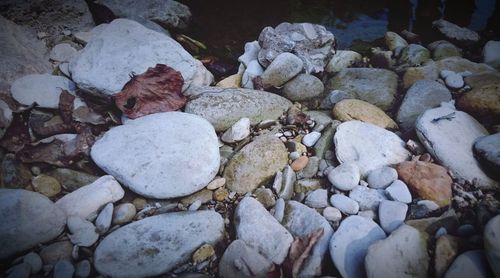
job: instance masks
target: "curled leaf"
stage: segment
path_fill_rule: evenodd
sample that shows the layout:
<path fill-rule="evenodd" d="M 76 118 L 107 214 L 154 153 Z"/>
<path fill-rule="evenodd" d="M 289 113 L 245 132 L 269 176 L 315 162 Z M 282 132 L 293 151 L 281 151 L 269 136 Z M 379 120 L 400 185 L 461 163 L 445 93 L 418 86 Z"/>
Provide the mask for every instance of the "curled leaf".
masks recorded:
<path fill-rule="evenodd" d="M 302 237 L 298 237 L 292 242 L 287 259 L 286 260 L 283 267 L 284 269 L 285 277 L 298 277 L 301 268 L 304 263 L 309 256 L 312 249 L 314 245 L 321 237 L 324 233 L 324 229 L 320 228 L 315 230 L 308 235 Z"/>

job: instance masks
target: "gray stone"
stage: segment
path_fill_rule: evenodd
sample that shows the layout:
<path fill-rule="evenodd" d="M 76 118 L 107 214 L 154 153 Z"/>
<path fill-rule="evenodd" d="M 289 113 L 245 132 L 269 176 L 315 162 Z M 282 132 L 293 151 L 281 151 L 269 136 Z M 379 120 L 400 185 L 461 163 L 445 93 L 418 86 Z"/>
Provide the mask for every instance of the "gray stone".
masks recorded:
<path fill-rule="evenodd" d="M 30 185 L 31 185 L 32 174 L 28 168 L 16 158 L 15 154 L 6 154 L 3 158 L 0 171 L 1 187 L 16 189 L 22 189 Z"/>
<path fill-rule="evenodd" d="M 306 74 L 299 74 L 291 80 L 286 83 L 283 88 L 283 96 L 293 101 L 301 101 L 313 99 L 319 96 L 323 93 L 324 89 L 324 85 L 320 79 L 312 75 Z"/>
<path fill-rule="evenodd" d="M 493 173 L 500 168 L 500 133 L 495 134 L 479 138 L 475 142 L 473 148 L 474 153 L 480 162 L 489 169 L 491 173 Z"/>
<path fill-rule="evenodd" d="M 261 203 L 262 203 L 265 208 L 268 209 L 274 206 L 275 206 L 276 202 L 272 190 L 268 188 L 259 188 L 255 190 L 254 194 L 256 199 Z"/>
<path fill-rule="evenodd" d="M 163 26 L 169 28 L 178 28 L 180 29 L 187 28 L 191 17 L 191 12 L 187 6 L 172 0 L 167 1 L 159 0 L 149 0 L 137 2 L 133 0 L 98 0 L 97 3 L 105 6 L 111 10 L 115 16 L 119 17 L 132 18 L 138 17 L 150 20 L 159 23 Z"/>
<path fill-rule="evenodd" d="M 354 200 L 344 195 L 340 194 L 335 194 L 330 197 L 330 202 L 334 207 L 338 209 L 342 212 L 349 215 L 350 214 L 357 214 L 359 210 L 359 204 Z"/>
<path fill-rule="evenodd" d="M 69 261 L 65 260 L 62 260 L 57 262 L 54 266 L 53 274 L 53 278 L 72 278 L 75 270 L 73 265 Z"/>
<path fill-rule="evenodd" d="M 412 202 L 412 196 L 406 184 L 400 180 L 394 180 L 396 181 L 392 182 L 390 186 L 385 189 L 385 191 L 388 197 L 395 201 L 396 201 L 408 204 Z"/>
<path fill-rule="evenodd" d="M 408 44 L 406 40 L 396 33 L 394 32 L 386 32 L 385 37 L 385 42 L 389 50 L 393 51 L 399 48 L 403 48 L 407 46 L 408 46 Z"/>
<path fill-rule="evenodd" d="M 471 250 L 463 253 L 457 257 L 449 268 L 444 278 L 463 277 L 472 277 L 483 278 L 490 277 L 488 270 L 488 264 L 485 256 L 483 250 Z"/>
<path fill-rule="evenodd" d="M 124 125 L 115 127 L 108 131 L 92 146 L 91 157 L 98 166 L 106 172 L 114 176 L 122 183 L 133 191 L 143 196 L 154 198 L 171 198 L 189 195 L 203 188 L 213 179 L 219 170 L 220 158 L 217 136 L 212 126 L 204 119 L 195 115 L 179 112 L 165 112 L 148 115 L 128 122 Z"/>
<path fill-rule="evenodd" d="M 68 62 L 72 60 L 75 55 L 77 55 L 77 49 L 74 48 L 71 44 L 67 43 L 62 43 L 55 45 L 52 49 L 49 55 L 50 59 L 57 62 Z"/>
<path fill-rule="evenodd" d="M 90 276 L 91 270 L 91 265 L 89 261 L 87 260 L 82 260 L 76 264 L 75 272 L 74 274 L 76 278 L 86 278 Z"/>
<path fill-rule="evenodd" d="M 98 179 L 99 177 L 91 175 L 86 173 L 64 168 L 57 168 L 47 173 L 47 175 L 51 176 L 57 179 L 62 186 L 65 190 L 71 192 L 76 190 L 81 187 L 91 183 Z"/>
<path fill-rule="evenodd" d="M 108 231 L 111 225 L 113 214 L 113 210 L 114 208 L 113 203 L 108 203 L 108 204 L 104 206 L 104 207 L 99 214 L 95 222 L 96 230 L 99 234 L 103 234 Z"/>
<path fill-rule="evenodd" d="M 301 179 L 294 182 L 293 191 L 296 193 L 305 193 L 318 189 L 322 188 L 322 181 L 319 179 Z"/>
<path fill-rule="evenodd" d="M 440 237 L 436 241 L 436 245 L 434 254 L 434 269 L 435 277 L 444 277 L 446 272 L 453 261 L 457 256 L 459 249 L 459 238 L 453 236 L 445 235 Z"/>
<path fill-rule="evenodd" d="M 367 102 L 379 107 L 383 110 L 387 110 L 391 108 L 391 104 L 393 103 L 397 89 L 397 75 L 393 72 L 385 69 L 365 68 L 346 68 L 338 73 L 337 75 L 328 81 L 326 88 L 328 91 L 335 90 L 339 90 L 344 91 L 349 94 L 353 94 L 356 98 Z"/>
<path fill-rule="evenodd" d="M 241 193 L 251 192 L 259 186 L 271 180 L 273 176 L 287 165 L 287 152 L 285 147 L 281 141 L 275 137 L 265 137 L 258 138 L 252 142 L 246 145 L 238 152 L 234 155 L 226 166 L 223 175 L 226 180 L 226 185 L 229 190 Z"/>
<path fill-rule="evenodd" d="M 224 278 L 243 277 L 265 277 L 271 268 L 272 266 L 272 262 L 264 257 L 255 250 L 246 244 L 241 240 L 234 240 L 226 249 L 219 263 L 219 275 Z"/>
<path fill-rule="evenodd" d="M 355 99 L 356 97 L 354 93 L 344 91 L 340 90 L 332 90 L 326 98 L 324 98 L 320 105 L 321 110 L 322 109 L 332 109 L 335 105 L 337 103 L 345 99 Z"/>
<path fill-rule="evenodd" d="M 486 64 L 482 63 L 475 63 L 461 57 L 449 57 L 435 62 L 437 67 L 438 71 L 447 70 L 453 71 L 458 73 L 460 72 L 464 72 L 468 71 L 473 74 L 479 73 L 487 71 L 495 72 L 494 68 L 491 67 Z"/>
<path fill-rule="evenodd" d="M 428 110 L 418 118 L 416 126 L 417 134 L 420 140 L 424 145 L 429 153 L 434 157 L 445 167 L 449 168 L 458 179 L 471 181 L 480 188 L 494 188 L 498 183 L 490 178 L 483 172 L 474 156 L 472 151 L 474 142 L 477 138 L 488 134 L 485 128 L 467 113 L 455 110 L 453 106 L 448 104 L 440 107 Z"/>
<path fill-rule="evenodd" d="M 323 72 L 326 64 L 333 54 L 333 50 L 335 43 L 335 36 L 323 26 L 309 23 L 292 23 L 284 22 L 274 28 L 270 27 L 265 27 L 259 35 L 259 43 L 262 48 L 258 54 L 259 62 L 266 67 L 274 61 L 277 56 L 284 52 L 290 52 L 298 56 L 303 62 L 306 74 Z"/>
<path fill-rule="evenodd" d="M 383 229 L 387 234 L 391 233 L 401 226 L 404 222 L 408 208 L 406 204 L 400 202 L 394 201 L 384 200 L 380 202 L 378 213 L 379 211 L 379 216 L 380 224 Z"/>
<path fill-rule="evenodd" d="M 368 277 L 427 277 L 429 264 L 429 256 L 427 252 L 427 235 L 408 225 L 402 225 L 387 238 L 376 242 L 369 247 L 365 260 L 365 266 Z"/>
<path fill-rule="evenodd" d="M 405 143 L 395 134 L 382 128 L 369 123 L 365 123 L 360 121 L 350 121 L 342 123 L 338 126 L 334 137 L 335 150 L 337 159 L 340 163 L 353 162 L 359 167 L 362 178 L 370 171 L 383 166 L 396 164 L 408 160 L 410 154 L 405 148 Z"/>
<path fill-rule="evenodd" d="M 411 66 L 417 66 L 421 65 L 425 62 L 430 59 L 430 52 L 424 47 L 420 45 L 416 44 L 409 44 L 408 46 L 403 49 L 400 57 L 398 62 L 407 64 Z"/>
<path fill-rule="evenodd" d="M 277 87 L 281 86 L 293 78 L 302 71 L 303 65 L 303 61 L 292 53 L 284 52 L 276 57 L 273 61 L 264 71 L 261 76 L 264 84 L 272 86 Z"/>
<path fill-rule="evenodd" d="M 245 43 L 244 50 L 244 54 L 238 57 L 238 61 L 248 68 L 251 61 L 256 61 L 258 57 L 258 52 L 259 52 L 261 48 L 258 42 L 259 41 L 251 41 L 253 42 L 249 42 Z"/>
<path fill-rule="evenodd" d="M 304 169 L 297 173 L 297 176 L 300 178 L 313 178 L 317 173 L 319 168 L 320 160 L 317 156 L 311 156 L 313 157 L 309 157 L 309 159 L 308 163 Z"/>
<path fill-rule="evenodd" d="M 42 268 L 42 260 L 40 256 L 37 253 L 31 252 L 23 256 L 23 263 L 25 263 L 29 265 L 30 267 L 31 273 L 34 274 L 38 273 Z"/>
<path fill-rule="evenodd" d="M 343 163 L 328 173 L 328 179 L 336 189 L 342 190 L 344 191 L 348 191 L 352 189 L 358 185 L 360 180 L 360 171 L 357 165 L 353 163 Z"/>
<path fill-rule="evenodd" d="M 45 265 L 49 265 L 53 266 L 57 261 L 62 260 L 71 260 L 72 256 L 73 247 L 72 243 L 68 240 L 64 240 L 62 241 L 58 241 L 51 244 L 42 248 L 40 255 L 44 264 Z"/>
<path fill-rule="evenodd" d="M 367 181 L 370 187 L 376 189 L 383 189 L 389 186 L 392 182 L 396 180 L 398 176 L 396 169 L 386 166 L 384 166 L 370 171 L 367 177 Z"/>
<path fill-rule="evenodd" d="M 342 221 L 339 227 L 334 234 L 331 239 L 329 247 L 332 260 L 336 267 L 342 277 L 362 277 L 366 276 L 364 264 L 366 254 L 370 245 L 379 240 L 387 238 L 384 232 L 376 223 L 369 219 L 359 216 L 350 216 L 343 221 Z"/>
<path fill-rule="evenodd" d="M 183 91 L 192 86 L 201 86 L 210 84 L 213 78 L 200 61 L 196 60 L 175 41 L 167 36 L 151 30 L 134 21 L 125 19 L 116 19 L 96 34 L 93 34 L 91 39 L 80 53 L 70 64 L 70 70 L 74 81 L 83 89 L 96 89 L 110 95 L 118 93 L 129 80 L 129 75 L 132 71 L 138 74 L 145 72 L 149 67 L 153 67 L 157 64 L 165 64 L 170 66 L 181 73 L 184 79 Z"/>
<path fill-rule="evenodd" d="M 257 60 L 254 60 L 250 61 L 242 76 L 241 85 L 241 87 L 249 89 L 254 89 L 254 86 L 253 79 L 257 77 L 257 76 L 261 76 L 264 70 Z"/>
<path fill-rule="evenodd" d="M 484 62 L 494 68 L 499 69 L 500 69 L 500 54 L 499 56 L 500 50 L 500 41 L 494 41 L 492 40 L 487 42 L 484 46 L 483 51 Z"/>
<path fill-rule="evenodd" d="M 484 230 L 484 243 L 485 253 L 488 260 L 490 266 L 496 277 L 500 276 L 500 215 L 498 215 L 493 218 L 489 220 Z"/>
<path fill-rule="evenodd" d="M 325 189 L 319 189 L 312 191 L 307 195 L 304 203 L 308 206 L 312 208 L 324 208 L 328 206 L 328 191 Z"/>
<path fill-rule="evenodd" d="M 335 127 L 332 123 L 332 126 L 327 127 L 323 132 L 321 137 L 320 138 L 316 143 L 314 146 L 314 150 L 315 156 L 319 157 L 320 158 L 324 158 L 327 151 L 329 151 L 334 148 L 333 147 L 333 138 L 336 131 L 336 124 Z"/>
<path fill-rule="evenodd" d="M 178 265 L 189 261 L 193 252 L 204 243 L 214 245 L 222 239 L 224 234 L 224 220 L 218 213 L 211 211 L 197 211 L 195 212 L 185 212 L 167 213 L 146 218 L 122 227 L 110 234 L 100 242 L 94 253 L 94 266 L 101 275 L 110 276 L 132 276 L 139 277 L 159 275 L 169 271 Z"/>
<path fill-rule="evenodd" d="M 0 224 L 0 244 L 2 247 L 0 250 L 0 259 L 6 259 L 18 253 L 29 249 L 37 245 L 51 240 L 58 236 L 64 229 L 66 222 L 66 218 L 63 212 L 46 197 L 41 194 L 19 189 L 0 189 Z"/>
<path fill-rule="evenodd" d="M 321 135 L 321 133 L 316 131 L 312 131 L 304 136 L 302 142 L 305 146 L 310 147 L 314 146 L 316 142 L 320 139 Z"/>
<path fill-rule="evenodd" d="M 11 91 L 13 98 L 23 105 L 30 105 L 35 102 L 42 108 L 48 108 L 57 109 L 59 106 L 59 99 L 62 89 L 71 92 L 76 89 L 75 84 L 67 78 L 62 76 L 56 76 L 48 74 L 31 74 L 15 80 L 12 84 Z"/>
<path fill-rule="evenodd" d="M 8 275 L 5 277 L 10 278 L 28 278 L 30 277 L 31 269 L 30 270 L 31 266 L 29 264 L 25 263 L 21 263 L 14 266 L 7 270 Z"/>
<path fill-rule="evenodd" d="M 359 203 L 360 210 L 369 210 L 376 211 L 378 208 L 381 201 L 386 200 L 383 190 L 378 190 L 363 186 L 356 186 L 349 192 L 349 197 Z"/>
<path fill-rule="evenodd" d="M 447 86 L 451 89 L 456 90 L 462 88 L 464 85 L 464 81 L 462 76 L 461 75 L 454 72 L 451 72 L 450 74 L 446 76 L 445 81 L 446 86 Z"/>
<path fill-rule="evenodd" d="M 188 102 L 185 108 L 185 112 L 199 115 L 208 120 L 214 127 L 216 131 L 224 131 L 230 127 L 241 118 L 246 117 L 250 119 L 252 125 L 255 125 L 264 120 L 271 119 L 278 119 L 292 104 L 290 101 L 278 95 L 262 91 L 242 89 L 233 89 L 209 87 L 204 87 L 199 89 L 200 93 L 199 97 Z"/>
<path fill-rule="evenodd" d="M 96 231 L 96 227 L 90 222 L 77 216 L 69 216 L 67 219 L 68 228 L 71 234 L 68 236 L 73 244 L 78 246 L 87 247 L 91 246 L 98 240 L 99 236 Z"/>
<path fill-rule="evenodd" d="M 451 101 L 452 97 L 451 94 L 447 88 L 439 82 L 431 80 L 419 80 L 413 84 L 407 92 L 398 111 L 397 120 L 399 126 L 405 130 L 410 130 L 414 128 L 417 118 L 424 112 L 429 109 L 437 107 L 443 102 Z"/>
<path fill-rule="evenodd" d="M 330 60 L 327 65 L 325 69 L 326 71 L 327 72 L 331 74 L 336 73 L 342 70 L 342 69 L 350 67 L 356 63 L 360 62 L 362 58 L 362 56 L 358 53 L 354 51 L 348 50 L 337 50 L 336 52 Z"/>
<path fill-rule="evenodd" d="M 284 216 L 285 206 L 285 201 L 283 198 L 279 198 L 276 202 L 274 209 L 273 217 L 279 222 L 282 222 Z"/>
<path fill-rule="evenodd" d="M 323 211 L 323 217 L 325 217 L 325 219 L 332 222 L 336 222 L 341 220 L 342 218 L 342 216 L 341 211 L 334 207 L 326 207 Z"/>
<path fill-rule="evenodd" d="M 476 32 L 464 27 L 460 27 L 457 25 L 443 19 L 440 19 L 433 22 L 433 27 L 437 28 L 446 38 L 450 40 L 455 41 L 464 45 L 469 45 L 477 43 L 480 39 L 480 36 Z"/>
<path fill-rule="evenodd" d="M 120 225 L 125 224 L 131 221 L 134 217 L 136 213 L 136 209 L 134 205 L 131 203 L 122 203 L 114 208 L 113 215 L 113 219 L 112 223 L 115 225 Z"/>
<path fill-rule="evenodd" d="M 236 232 L 236 238 L 242 240 L 248 245 L 255 249 L 266 258 L 277 264 L 281 264 L 285 259 L 288 253 L 288 250 L 293 240 L 292 236 L 256 199 L 249 197 L 245 197 L 240 202 L 236 208 L 234 215 L 234 221 Z"/>
<path fill-rule="evenodd" d="M 2 138 L 12 122 L 13 118 L 13 112 L 12 110 L 6 102 L 2 100 L 0 100 L 0 139 Z"/>
<path fill-rule="evenodd" d="M 428 47 L 432 52 L 432 56 L 434 60 L 439 60 L 450 57 L 456 56 L 461 57 L 462 55 L 462 50 L 451 43 L 447 41 L 441 40 L 432 43 L 428 45 Z"/>
<path fill-rule="evenodd" d="M 334 232 L 328 221 L 315 210 L 295 201 L 288 201 L 286 208 L 285 217 L 282 224 L 296 237 L 304 237 L 309 235 L 316 230 L 323 229 L 323 235 L 318 239 L 304 263 L 298 275 L 301 277 L 321 276 L 322 262 L 327 251 L 330 239 Z"/>
<path fill-rule="evenodd" d="M 228 143 L 232 143 L 243 140 L 244 139 L 250 135 L 250 119 L 246 118 L 242 118 L 235 123 L 221 136 L 221 140 L 224 142 Z"/>

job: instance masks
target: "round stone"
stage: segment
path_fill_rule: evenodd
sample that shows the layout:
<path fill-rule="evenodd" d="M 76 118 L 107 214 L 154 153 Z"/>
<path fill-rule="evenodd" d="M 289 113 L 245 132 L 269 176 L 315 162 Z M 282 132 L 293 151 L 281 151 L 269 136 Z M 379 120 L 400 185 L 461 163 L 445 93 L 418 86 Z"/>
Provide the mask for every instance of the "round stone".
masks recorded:
<path fill-rule="evenodd" d="M 299 158 L 295 159 L 291 165 L 291 168 L 296 172 L 301 170 L 305 168 L 307 165 L 309 161 L 309 158 L 306 156 L 300 156 Z"/>
<path fill-rule="evenodd" d="M 334 207 L 326 207 L 323 211 L 323 216 L 329 221 L 330 221 L 334 222 L 339 221 L 342 219 L 342 215 L 339 209 L 338 209 Z"/>
<path fill-rule="evenodd" d="M 359 206 L 357 202 L 344 195 L 340 194 L 335 194 L 331 196 L 330 201 L 331 204 L 342 212 L 346 214 L 356 214 L 359 210 Z"/>
<path fill-rule="evenodd" d="M 343 163 L 328 173 L 328 178 L 334 187 L 340 190 L 347 191 L 352 189 L 357 186 L 360 180 L 360 173 L 359 169 L 356 164 L 352 163 Z"/>
<path fill-rule="evenodd" d="M 130 222 L 134 217 L 136 213 L 136 209 L 134 205 L 130 203 L 124 203 L 115 207 L 113 214 L 113 218 L 112 223 L 115 225 L 121 225 Z"/>
<path fill-rule="evenodd" d="M 32 183 L 33 189 L 38 192 L 48 197 L 52 197 L 58 194 L 61 190 L 61 186 L 58 180 L 53 177 L 42 174 L 33 178 Z"/>
<path fill-rule="evenodd" d="M 398 175 L 397 170 L 391 167 L 385 166 L 373 170 L 369 172 L 367 179 L 368 184 L 372 188 L 379 189 L 383 189 L 390 185 L 391 183 L 397 179 Z"/>

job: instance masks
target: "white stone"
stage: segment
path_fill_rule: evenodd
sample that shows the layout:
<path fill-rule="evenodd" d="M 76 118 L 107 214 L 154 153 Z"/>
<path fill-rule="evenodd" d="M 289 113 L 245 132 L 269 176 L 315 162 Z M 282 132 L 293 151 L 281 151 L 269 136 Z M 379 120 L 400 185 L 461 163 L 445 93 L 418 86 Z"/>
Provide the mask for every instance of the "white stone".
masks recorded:
<path fill-rule="evenodd" d="M 342 277 L 365 277 L 365 272 L 364 263 L 366 254 L 370 245 L 379 240 L 386 238 L 384 231 L 372 220 L 359 216 L 350 216 L 343 220 L 331 239 L 329 248 L 332 260 L 336 267 Z"/>
<path fill-rule="evenodd" d="M 219 263 L 219 275 L 224 278 L 243 277 L 265 277 L 272 267 L 272 262 L 264 257 L 255 250 L 246 244 L 241 240 L 234 240 L 226 249 Z"/>
<path fill-rule="evenodd" d="M 375 220 L 377 217 L 376 213 L 372 210 L 361 210 L 363 211 L 359 211 L 357 215 L 362 216 L 360 217 L 364 217 L 371 220 Z"/>
<path fill-rule="evenodd" d="M 66 195 L 57 201 L 55 205 L 64 211 L 67 216 L 78 216 L 84 219 L 92 218 L 97 216 L 97 211 L 108 203 L 120 200 L 124 195 L 124 191 L 118 182 L 111 176 L 107 175 L 101 177 L 91 184 L 84 186 Z"/>
<path fill-rule="evenodd" d="M 113 214 L 113 218 L 112 223 L 115 225 L 120 225 L 125 224 L 131 221 L 134 217 L 136 213 L 136 210 L 135 206 L 131 203 L 122 203 L 114 208 Z"/>
<path fill-rule="evenodd" d="M 0 247 L 0 259 L 4 260 L 16 254 L 51 240 L 58 236 L 64 229 L 66 222 L 66 218 L 63 212 L 46 197 L 38 193 L 28 191 L 19 189 L 0 189 Z"/>
<path fill-rule="evenodd" d="M 196 60 L 174 40 L 163 34 L 151 30 L 134 21 L 126 19 L 115 19 L 96 34 L 92 34 L 91 39 L 80 53 L 70 64 L 70 69 L 73 79 L 80 88 L 89 89 L 93 88 L 111 95 L 120 91 L 129 79 L 129 74 L 133 72 L 139 74 L 145 72 L 149 67 L 153 67 L 157 64 L 165 64 L 180 72 L 184 79 L 183 91 L 192 86 L 201 86 L 210 84 L 213 80 L 213 76 L 207 71 L 200 61 Z"/>
<path fill-rule="evenodd" d="M 61 62 L 67 62 L 71 61 L 73 57 L 77 54 L 77 51 L 71 44 L 67 43 L 62 43 L 55 45 L 52 49 L 50 53 L 50 59 L 54 61 Z"/>
<path fill-rule="evenodd" d="M 62 76 L 56 76 L 48 74 L 31 74 L 17 79 L 12 83 L 11 90 L 11 94 L 15 100 L 24 105 L 30 105 L 35 102 L 37 103 L 39 107 L 57 109 L 59 106 L 59 98 L 63 89 L 71 92 L 75 90 L 75 84 L 67 78 Z"/>
<path fill-rule="evenodd" d="M 437 205 L 434 201 L 428 200 L 421 200 L 417 202 L 417 205 L 421 206 L 425 206 L 427 210 L 432 211 L 439 209 L 439 205 Z"/>
<path fill-rule="evenodd" d="M 214 190 L 221 187 L 225 185 L 226 181 L 226 179 L 222 177 L 216 177 L 215 179 L 210 182 L 207 186 L 207 189 L 212 190 Z"/>
<path fill-rule="evenodd" d="M 351 66 L 356 63 L 361 61 L 362 57 L 360 54 L 354 51 L 348 50 L 337 50 L 335 54 L 330 60 L 327 65 L 325 69 L 327 73 L 333 73 L 340 72 L 342 69 L 347 68 Z"/>
<path fill-rule="evenodd" d="M 500 41 L 494 41 L 492 40 L 487 42 L 484 46 L 483 50 L 484 62 L 485 63 L 499 70 L 500 66 Z"/>
<path fill-rule="evenodd" d="M 329 221 L 334 222 L 339 221 L 343 218 L 342 217 L 341 211 L 334 207 L 326 207 L 323 211 L 323 216 Z"/>
<path fill-rule="evenodd" d="M 302 142 L 305 146 L 310 147 L 314 146 L 314 144 L 318 141 L 321 136 L 321 133 L 316 131 L 312 131 L 312 132 L 307 134 L 303 137 Z"/>
<path fill-rule="evenodd" d="M 380 202 L 379 209 L 379 215 L 380 225 L 385 232 L 389 234 L 395 230 L 404 223 L 404 222 L 408 208 L 406 204 L 400 202 L 394 201 L 384 200 Z"/>
<path fill-rule="evenodd" d="M 213 246 L 223 238 L 224 232 L 224 222 L 220 214 L 213 211 L 198 211 L 194 212 L 178 212 L 161 214 L 143 219 L 124 226 L 113 232 L 103 239 L 97 247 L 94 254 L 94 266 L 99 273 L 104 276 L 130 276 L 135 277 L 156 276 L 169 271 L 175 267 L 190 260 L 192 253 L 205 243 Z"/>
<path fill-rule="evenodd" d="M 323 208 L 328 206 L 328 198 L 327 193 L 328 193 L 326 189 L 318 189 L 311 192 L 307 195 L 304 203 L 308 206 L 312 208 Z"/>
<path fill-rule="evenodd" d="M 406 225 L 402 225 L 387 238 L 374 243 L 369 248 L 365 260 L 365 266 L 368 277 L 404 277 L 408 278 L 421 277 L 428 277 L 429 256 L 427 252 L 427 237 L 422 233 L 413 227 Z"/>
<path fill-rule="evenodd" d="M 65 76 L 69 78 L 71 78 L 71 75 L 69 71 L 69 63 L 67 62 L 63 62 L 62 64 L 61 62 L 58 66 L 59 69 L 64 75 Z"/>
<path fill-rule="evenodd" d="M 485 253 L 488 260 L 490 266 L 493 271 L 495 276 L 498 277 L 500 276 L 500 215 L 497 215 L 488 221 L 487 225 L 485 226 L 484 233 L 484 243 Z"/>
<path fill-rule="evenodd" d="M 464 81 L 462 76 L 458 74 L 453 72 L 453 73 L 447 75 L 445 79 L 445 82 L 447 86 L 451 89 L 459 89 L 463 87 L 464 85 Z"/>
<path fill-rule="evenodd" d="M 53 274 L 53 278 L 72 278 L 75 270 L 73 265 L 67 260 L 59 260 L 54 266 Z"/>
<path fill-rule="evenodd" d="M 248 245 L 255 249 L 266 258 L 277 264 L 281 264 L 285 259 L 288 253 L 288 250 L 293 240 L 292 235 L 266 210 L 262 204 L 255 199 L 250 197 L 246 197 L 241 200 L 236 209 L 234 215 L 234 221 L 236 232 L 236 238 L 242 240 Z"/>
<path fill-rule="evenodd" d="M 473 154 L 473 144 L 476 139 L 483 136 L 488 135 L 487 130 L 471 116 L 464 112 L 458 111 L 446 104 L 438 108 L 428 110 L 417 119 L 416 129 L 418 137 L 431 155 L 436 158 L 439 163 L 452 171 L 455 177 L 461 180 L 467 180 L 473 183 L 480 188 L 494 188 L 498 183 L 490 178 L 483 172 Z"/>
<path fill-rule="evenodd" d="M 441 70 L 439 74 L 439 75 L 443 80 L 447 78 L 447 77 L 452 75 L 456 73 L 454 71 L 443 69 L 445 70 Z"/>
<path fill-rule="evenodd" d="M 103 234 L 108 231 L 111 225 L 112 218 L 113 214 L 113 210 L 114 208 L 113 203 L 108 203 L 108 204 L 104 206 L 104 207 L 99 214 L 95 222 L 96 230 L 99 234 Z"/>
<path fill-rule="evenodd" d="M 261 75 L 263 83 L 269 85 L 273 86 L 278 87 L 290 80 L 303 70 L 303 62 L 300 58 L 293 54 L 288 52 L 285 52 L 278 55 L 266 69 Z"/>
<path fill-rule="evenodd" d="M 344 195 L 340 194 L 335 194 L 330 197 L 330 201 L 331 205 L 338 209 L 342 212 L 346 214 L 356 214 L 359 210 L 359 204 L 355 201 Z"/>
<path fill-rule="evenodd" d="M 385 189 L 386 194 L 393 200 L 396 201 L 408 204 L 412 202 L 412 196 L 406 184 L 400 180 L 395 180 L 390 186 Z"/>
<path fill-rule="evenodd" d="M 386 200 L 383 190 L 378 190 L 363 186 L 356 186 L 349 192 L 349 197 L 359 203 L 360 210 L 369 210 L 376 211 L 378 208 L 381 201 Z"/>
<path fill-rule="evenodd" d="M 357 165 L 353 163 L 343 163 L 328 173 L 328 179 L 332 184 L 336 188 L 340 190 L 347 191 L 351 190 L 359 184 L 360 178 L 360 171 Z"/>
<path fill-rule="evenodd" d="M 360 168 L 361 176 L 365 176 L 370 171 L 383 166 L 397 164 L 406 160 L 410 157 L 410 153 L 405 148 L 405 143 L 394 133 L 372 124 L 359 121 L 348 121 L 339 125 L 334 136 L 335 151 L 337 159 L 340 163 L 351 162 L 355 163 Z"/>
<path fill-rule="evenodd" d="M 240 56 L 239 55 L 238 61 L 248 68 L 251 61 L 256 61 L 258 57 L 258 52 L 259 52 L 261 48 L 259 45 L 258 41 L 251 41 L 253 42 L 249 42 L 245 43 L 244 49 L 245 53 Z"/>
<path fill-rule="evenodd" d="M 250 135 L 250 125 L 251 123 L 249 118 L 241 118 L 241 119 L 232 125 L 232 127 L 225 132 L 224 133 L 221 138 L 222 141 L 228 143 L 232 143 L 243 140 L 244 139 Z"/>
<path fill-rule="evenodd" d="M 258 76 L 261 76 L 264 70 L 262 66 L 259 64 L 257 60 L 253 60 L 248 63 L 248 64 L 242 76 L 241 85 L 241 87 L 249 89 L 254 89 L 254 86 L 253 79 Z"/>
<path fill-rule="evenodd" d="M 488 264 L 485 257 L 483 250 L 470 250 L 472 251 L 467 251 L 461 254 L 456 258 L 448 269 L 444 277 L 444 278 L 465 277 L 485 278 L 489 276 Z"/>
<path fill-rule="evenodd" d="M 370 187 L 376 189 L 383 189 L 390 185 L 392 182 L 396 180 L 398 176 L 397 172 L 394 168 L 386 166 L 384 166 L 373 170 L 369 172 L 367 177 L 367 181 Z"/>
<path fill-rule="evenodd" d="M 189 195 L 205 187 L 215 176 L 219 169 L 220 157 L 217 137 L 213 128 L 208 121 L 198 116 L 180 112 L 167 112 L 148 115 L 128 122 L 124 125 L 115 127 L 105 133 L 103 137 L 96 141 L 91 150 L 91 156 L 97 165 L 106 172 L 112 175 L 133 191 L 143 196 L 158 199 L 179 197 Z"/>
<path fill-rule="evenodd" d="M 96 232 L 96 227 L 90 222 L 77 216 L 69 216 L 67 220 L 68 230 L 69 228 L 70 233 L 69 237 L 72 243 L 78 246 L 86 247 L 90 247 L 98 240 L 99 236 Z"/>

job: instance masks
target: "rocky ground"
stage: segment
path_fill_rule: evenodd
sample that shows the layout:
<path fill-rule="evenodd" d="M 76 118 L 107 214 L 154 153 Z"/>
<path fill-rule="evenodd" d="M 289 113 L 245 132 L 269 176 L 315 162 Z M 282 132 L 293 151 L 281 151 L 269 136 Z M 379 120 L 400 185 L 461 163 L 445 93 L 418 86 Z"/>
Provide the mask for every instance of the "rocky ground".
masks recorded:
<path fill-rule="evenodd" d="M 88 4 L 92 11 L 99 4 L 101 13 L 91 12 L 79 1 L 66 1 L 64 7 L 57 1 L 8 3 L 2 11 L 0 85 L 1 184 L 0 195 L 0 268 L 2 277 L 106 277 L 111 276 L 214 277 L 500 277 L 500 132 L 500 41 L 483 41 L 477 33 L 441 19 L 433 23 L 443 39 L 424 46 L 416 34 L 387 32 L 381 46 L 359 51 L 336 49 L 335 36 L 320 25 L 285 23 L 264 29 L 256 40 L 246 44 L 237 73 L 220 79 L 209 62 L 197 60 L 169 35 L 168 28 L 183 29 L 189 22 L 189 8 L 173 1 L 148 1 L 149 5 L 128 1 L 99 0 Z M 175 36 L 184 45 L 206 47 L 188 36 Z M 93 26 L 104 17 L 102 7 L 111 15 L 110 23 Z M 481 61 L 472 59 L 482 50 Z"/>

